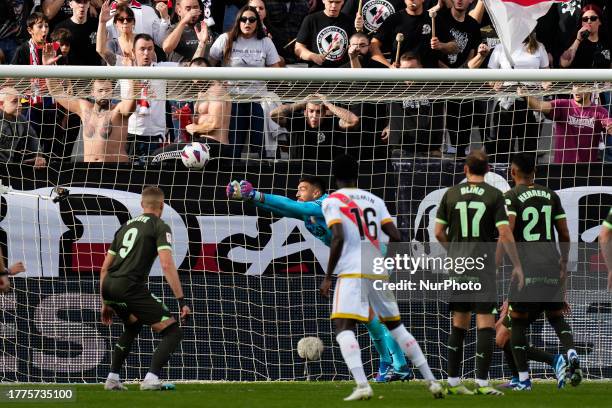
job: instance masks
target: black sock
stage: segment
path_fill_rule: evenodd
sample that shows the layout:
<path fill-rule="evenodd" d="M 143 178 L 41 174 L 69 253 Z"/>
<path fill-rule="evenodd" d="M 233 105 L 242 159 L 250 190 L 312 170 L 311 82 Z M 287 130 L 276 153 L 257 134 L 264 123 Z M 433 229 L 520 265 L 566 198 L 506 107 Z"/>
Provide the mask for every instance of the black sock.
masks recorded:
<path fill-rule="evenodd" d="M 477 329 L 476 365 L 477 371 L 476 378 L 482 380 L 487 380 L 491 363 L 494 348 L 495 330 L 494 328 L 489 327 L 485 328 Z"/>
<path fill-rule="evenodd" d="M 574 343 L 572 330 L 570 326 L 562 315 L 558 316 L 549 317 L 548 321 L 555 331 L 558 337 L 566 352 L 570 349 L 574 349 Z"/>
<path fill-rule="evenodd" d="M 543 362 L 548 364 L 552 366 L 554 361 L 554 355 L 541 349 L 533 347 L 534 346 L 529 346 L 526 353 L 527 360 L 534 361 Z"/>
<path fill-rule="evenodd" d="M 510 341 L 507 341 L 505 344 L 503 349 L 504 353 L 505 360 L 511 372 L 513 377 L 518 377 L 518 371 L 515 364 L 511 346 Z"/>
<path fill-rule="evenodd" d="M 158 376 L 160 374 L 162 367 L 166 364 L 170 357 L 170 356 L 175 350 L 182 339 L 183 333 L 177 322 L 162 331 L 161 333 L 163 337 L 153 355 L 149 372 Z"/>
<path fill-rule="evenodd" d="M 512 318 L 512 331 L 511 338 L 512 352 L 514 356 L 515 364 L 519 372 L 525 372 L 529 370 L 529 368 L 526 353 L 529 346 L 526 333 L 529 323 L 527 319 L 521 318 Z"/>
<path fill-rule="evenodd" d="M 460 377 L 460 367 L 463 357 L 464 338 L 466 337 L 467 330 L 453 326 L 448 340 L 448 377 Z"/>
<path fill-rule="evenodd" d="M 120 373 L 122 365 L 129 354 L 131 347 L 135 339 L 138 335 L 143 327 L 141 323 L 136 323 L 131 325 L 124 325 L 124 331 L 118 339 L 113 351 L 111 361 L 111 368 L 110 372 L 118 374 Z"/>

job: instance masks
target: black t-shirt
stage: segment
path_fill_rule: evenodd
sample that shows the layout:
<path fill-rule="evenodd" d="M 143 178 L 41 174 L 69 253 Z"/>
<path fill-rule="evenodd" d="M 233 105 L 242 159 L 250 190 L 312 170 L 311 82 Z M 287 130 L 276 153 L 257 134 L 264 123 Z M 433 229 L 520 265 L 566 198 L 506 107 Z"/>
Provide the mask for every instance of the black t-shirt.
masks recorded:
<path fill-rule="evenodd" d="M 397 32 L 404 34 L 404 40 L 401 44 L 400 55 L 405 52 L 410 51 L 418 53 L 420 56 L 424 67 L 436 67 L 440 53 L 431 49 L 430 45 L 431 37 L 431 19 L 426 11 L 417 16 L 410 15 L 405 11 L 400 11 L 392 15 L 383 23 L 374 37 L 382 43 L 382 51 L 385 52 L 391 51 L 392 59 L 395 59 L 397 46 L 396 37 Z M 440 24 L 436 24 L 436 34 L 441 42 L 448 42 L 450 38 L 447 28 Z"/>
<path fill-rule="evenodd" d="M 364 19 L 364 27 L 363 31 L 367 34 L 378 29 L 385 20 L 391 15 L 398 11 L 406 9 L 405 0 L 362 0 L 362 8 L 361 13 Z M 356 17 L 360 0 L 347 0 L 343 7 L 342 12 L 354 19 Z"/>
<path fill-rule="evenodd" d="M 570 68 L 588 69 L 589 68 L 603 68 L 605 69 L 610 68 L 611 64 L 610 53 L 610 47 L 600 40 L 596 43 L 589 40 L 583 40 L 579 46 Z"/>
<path fill-rule="evenodd" d="M 187 24 L 184 29 L 180 39 L 174 51 L 170 55 L 168 60 L 175 62 L 182 62 L 185 60 L 190 60 L 198 47 L 199 43 L 196 33 L 193 27 Z M 170 32 L 171 32 L 176 28 L 177 24 L 176 24 L 171 27 Z M 211 48 L 208 45 L 207 48 Z"/>
<path fill-rule="evenodd" d="M 321 54 L 329 52 L 326 58 L 322 67 L 339 67 L 348 62 L 348 54 L 349 38 L 355 32 L 354 27 L 354 21 L 346 15 L 341 12 L 337 18 L 330 18 L 322 12 L 318 12 L 309 15 L 304 19 L 299 31 L 297 38 L 297 42 L 305 45 L 310 51 Z M 334 47 L 334 44 L 338 44 L 336 50 L 328 52 Z"/>
<path fill-rule="evenodd" d="M 444 9 L 438 14 L 437 21 L 437 26 L 443 26 L 447 27 L 451 36 L 456 42 L 459 50 L 458 54 L 450 54 L 448 55 L 442 54 L 440 60 L 450 68 L 457 68 L 465 66 L 467 63 L 469 55 L 472 50 L 476 51 L 482 39 L 478 22 L 470 16 L 466 15 L 464 21 L 457 21 L 452 15 L 450 9 Z"/>
<path fill-rule="evenodd" d="M 68 57 L 71 65 L 101 65 L 101 59 L 99 55 L 96 51 L 96 37 L 98 25 L 98 20 L 93 18 L 88 18 L 84 24 L 76 24 L 70 19 L 65 20 L 57 25 L 57 28 L 64 28 L 70 31 L 72 35 L 72 40 L 70 50 Z"/>
<path fill-rule="evenodd" d="M 127 278 L 136 283 L 145 283 L 159 251 L 165 249 L 172 250 L 172 235 L 170 227 L 161 219 L 152 214 L 142 214 L 123 225 L 116 233 L 108 252 L 116 257 L 108 271 L 108 277 L 115 278 Z"/>
<path fill-rule="evenodd" d="M 63 5 L 62 5 L 57 13 L 49 22 L 49 34 L 51 34 L 58 24 L 63 21 L 72 17 L 73 13 L 72 9 L 70 7 L 70 0 L 65 0 Z M 52 2 L 55 0 L 43 0 L 42 3 L 48 2 Z"/>
<path fill-rule="evenodd" d="M 401 102 L 395 102 L 390 104 L 389 128 L 389 145 L 399 146 L 404 150 L 411 152 L 427 152 L 431 150 L 430 134 L 432 129 L 432 101 L 425 99 L 406 99 Z"/>
<path fill-rule="evenodd" d="M 318 127 L 314 128 L 309 127 L 306 119 L 303 114 L 298 113 L 287 121 L 285 127 L 290 134 L 291 140 L 291 148 L 298 156 L 304 160 L 323 161 L 332 161 L 339 151 L 339 141 L 342 140 L 345 130 L 339 126 L 339 120 L 336 116 L 322 118 Z"/>

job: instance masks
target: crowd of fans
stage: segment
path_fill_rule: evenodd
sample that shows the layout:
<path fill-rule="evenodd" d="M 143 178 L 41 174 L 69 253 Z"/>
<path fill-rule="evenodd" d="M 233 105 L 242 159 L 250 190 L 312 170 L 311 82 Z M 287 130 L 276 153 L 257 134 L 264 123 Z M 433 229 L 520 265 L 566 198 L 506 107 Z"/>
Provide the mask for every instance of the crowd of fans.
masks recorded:
<path fill-rule="evenodd" d="M 215 82 L 202 89 L 196 102 L 164 100 L 166 81 L 93 81 L 90 99 L 69 98 L 71 83 L 42 79 L 32 80 L 29 91 L 21 94 L 7 82 L 0 90 L 0 161 L 28 162 L 40 169 L 49 161 L 79 158 L 87 162 L 144 162 L 157 155 L 177 150 L 190 141 L 206 141 L 216 155 L 236 158 L 327 160 L 344 150 L 363 160 L 418 156 L 440 157 L 451 153 L 461 160 L 471 147 L 473 130 L 478 129 L 481 141 L 493 162 L 507 163 L 513 151 L 537 151 L 544 119 L 553 120 L 553 163 L 612 161 L 612 121 L 609 117 L 610 95 L 578 89 L 547 101 L 525 95 L 522 83 L 490 83 L 493 90 L 515 90 L 512 97 L 455 100 L 423 99 L 343 105 L 331 103 L 325 95 L 311 95 L 301 103 L 281 104 L 261 82 Z M 299 66 L 395 69 L 600 68 L 610 68 L 610 8 L 605 1 L 574 0 L 554 4 L 517 51 L 507 58 L 481 0 L 141 0 L 0 0 L 0 62 L 21 65 L 73 65 L 275 67 Z M 114 86 L 119 86 L 123 100 L 112 99 Z M 427 11 L 438 4 L 442 7 L 433 17 Z M 526 85 L 547 88 L 548 83 Z"/>

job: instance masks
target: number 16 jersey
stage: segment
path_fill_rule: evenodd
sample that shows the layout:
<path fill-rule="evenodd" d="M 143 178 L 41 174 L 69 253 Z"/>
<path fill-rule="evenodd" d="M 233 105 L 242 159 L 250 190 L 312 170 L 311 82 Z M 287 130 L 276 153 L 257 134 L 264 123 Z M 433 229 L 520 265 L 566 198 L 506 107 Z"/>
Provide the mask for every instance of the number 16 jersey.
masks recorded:
<path fill-rule="evenodd" d="M 322 209 L 328 228 L 331 228 L 334 224 L 341 223 L 344 235 L 344 242 L 341 257 L 334 271 L 336 275 L 356 277 L 374 277 L 372 270 L 368 266 L 368 270 L 362 270 L 362 259 L 369 259 L 374 256 L 382 256 L 380 240 L 383 234 L 382 225 L 393 221 L 383 200 L 371 193 L 357 188 L 343 188 L 330 195 L 323 201 Z"/>

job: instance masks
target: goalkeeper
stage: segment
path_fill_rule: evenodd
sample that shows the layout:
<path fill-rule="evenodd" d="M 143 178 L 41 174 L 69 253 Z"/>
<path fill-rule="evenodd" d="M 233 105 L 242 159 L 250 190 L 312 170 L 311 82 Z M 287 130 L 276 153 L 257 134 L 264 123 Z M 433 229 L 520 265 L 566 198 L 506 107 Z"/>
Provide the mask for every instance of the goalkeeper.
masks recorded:
<path fill-rule="evenodd" d="M 331 232 L 327 226 L 322 211 L 322 202 L 327 197 L 323 180 L 318 177 L 310 176 L 303 176 L 300 180 L 297 188 L 296 201 L 287 197 L 271 194 L 266 194 L 256 191 L 249 181 L 233 181 L 227 186 L 226 191 L 228 198 L 241 199 L 252 203 L 258 207 L 271 212 L 276 216 L 293 218 L 302 220 L 309 232 L 329 247 L 331 240 Z M 393 338 L 384 324 L 381 323 L 377 316 L 373 316 L 372 320 L 366 324 L 370 336 L 380 357 L 380 366 L 375 381 L 382 382 L 411 379 L 412 372 L 408 366 L 403 351 Z"/>

